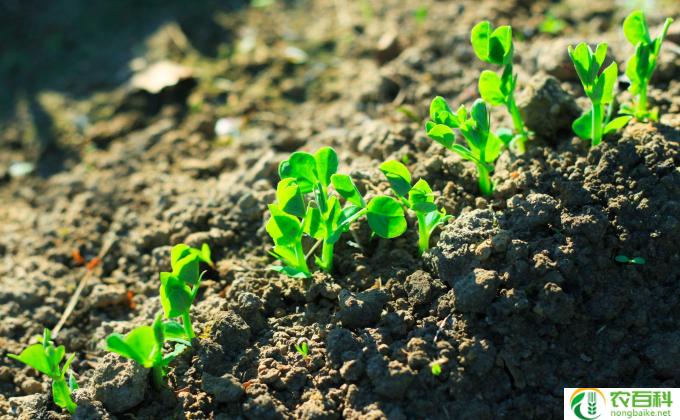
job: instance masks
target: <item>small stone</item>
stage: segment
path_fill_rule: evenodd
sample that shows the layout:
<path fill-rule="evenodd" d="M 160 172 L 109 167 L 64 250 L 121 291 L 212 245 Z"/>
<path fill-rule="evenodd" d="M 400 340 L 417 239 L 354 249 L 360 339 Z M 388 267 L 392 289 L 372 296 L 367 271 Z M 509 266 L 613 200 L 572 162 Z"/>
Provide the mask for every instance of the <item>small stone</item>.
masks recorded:
<path fill-rule="evenodd" d="M 37 380 L 33 378 L 26 378 L 21 384 L 21 389 L 23 393 L 30 394 L 34 394 L 43 392 L 43 388 L 42 383 Z"/>
<path fill-rule="evenodd" d="M 124 285 L 120 284 L 109 285 L 103 284 L 96 284 L 90 293 L 89 300 L 94 308 L 104 308 L 123 304 L 127 302 L 127 293 Z"/>
<path fill-rule="evenodd" d="M 214 396 L 216 401 L 220 403 L 229 403 L 238 401 L 244 393 L 244 389 L 240 382 L 232 374 L 225 374 L 220 377 L 212 375 L 209 373 L 203 373 L 201 386 L 204 391 Z"/>
<path fill-rule="evenodd" d="M 136 406 L 144 400 L 145 393 L 148 382 L 148 376 L 149 370 L 133 361 L 125 359 L 113 353 L 107 353 L 97 366 L 92 377 L 92 382 L 94 389 L 94 398 L 103 403 L 107 410 L 114 414 L 124 412 Z"/>
<path fill-rule="evenodd" d="M 562 89 L 560 83 L 555 77 L 539 72 L 530 79 L 525 89 L 518 95 L 517 104 L 523 115 L 527 127 L 551 144 L 555 144 L 557 141 L 556 132 L 571 130 L 571 124 L 582 112 L 571 95 Z"/>
<path fill-rule="evenodd" d="M 400 43 L 396 32 L 386 32 L 379 40 L 376 47 L 375 54 L 376 59 L 380 65 L 382 65 L 396 58 L 402 51 L 402 47 Z"/>
<path fill-rule="evenodd" d="M 496 296 L 497 291 L 500 281 L 497 272 L 478 268 L 453 284 L 453 288 L 455 296 L 455 309 L 461 312 L 474 312 L 479 313 L 484 312 Z"/>
<path fill-rule="evenodd" d="M 554 283 L 547 283 L 540 294 L 538 302 L 534 308 L 534 313 L 546 318 L 552 322 L 561 324 L 568 323 L 573 316 L 575 311 L 573 298 L 564 292 L 560 286 Z"/>
<path fill-rule="evenodd" d="M 340 309 L 337 315 L 344 327 L 351 328 L 360 328 L 369 326 L 375 324 L 380 318 L 383 306 L 388 300 L 386 294 L 380 290 L 370 290 L 354 294 L 344 289 L 338 294 Z"/>
<path fill-rule="evenodd" d="M 215 342 L 221 346 L 225 354 L 234 356 L 244 350 L 248 345 L 250 340 L 251 332 L 250 328 L 246 322 L 235 312 L 231 311 L 220 311 L 215 317 L 216 319 L 211 327 L 212 337 Z"/>
<path fill-rule="evenodd" d="M 359 359 L 353 359 L 345 362 L 340 369 L 340 374 L 342 378 L 346 381 L 350 382 L 354 382 L 360 379 L 364 372 L 364 366 L 363 362 Z"/>
<path fill-rule="evenodd" d="M 429 273 L 419 270 L 406 278 L 404 285 L 404 289 L 408 296 L 408 301 L 414 306 L 429 305 L 435 297 L 435 294 L 439 294 L 444 288 L 443 284 L 438 280 L 434 280 Z"/>

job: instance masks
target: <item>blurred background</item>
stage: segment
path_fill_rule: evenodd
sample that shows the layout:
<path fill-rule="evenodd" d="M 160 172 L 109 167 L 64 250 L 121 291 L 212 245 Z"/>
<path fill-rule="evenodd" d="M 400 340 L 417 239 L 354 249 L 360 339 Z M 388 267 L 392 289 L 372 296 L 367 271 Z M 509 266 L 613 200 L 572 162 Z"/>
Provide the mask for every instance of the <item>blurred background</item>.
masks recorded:
<path fill-rule="evenodd" d="M 473 4 L 482 16 L 491 16 L 499 23 L 517 21 L 516 36 L 519 42 L 537 37 L 590 36 L 618 24 L 627 11 L 642 6 L 658 24 L 661 16 L 678 12 L 677 0 L 566 1 L 562 2 L 519 0 L 475 4 L 464 1 L 276 0 L 135 1 L 131 0 L 1 0 L 0 9 L 0 182 L 29 175 L 48 177 L 76 164 L 88 150 L 106 148 L 109 142 L 147 125 L 150 119 L 170 103 L 169 112 L 181 117 L 186 112 L 213 112 L 218 134 L 235 132 L 249 113 L 265 110 L 284 114 L 293 105 L 311 99 L 324 103 L 339 98 L 348 87 L 331 85 L 356 80 L 359 70 L 350 77 L 339 77 L 344 61 L 353 60 L 366 72 L 374 72 L 412 45 L 422 44 L 444 36 L 458 36 L 463 42 L 470 25 L 450 18 Z M 384 103 L 393 102 L 407 80 L 380 81 L 378 97 Z M 464 44 L 439 53 L 455 55 L 464 63 L 470 47 Z M 412 98 L 416 102 L 432 92 L 424 91 Z M 276 117 L 258 114 L 264 119 Z M 471 67 L 480 65 L 472 59 Z"/>

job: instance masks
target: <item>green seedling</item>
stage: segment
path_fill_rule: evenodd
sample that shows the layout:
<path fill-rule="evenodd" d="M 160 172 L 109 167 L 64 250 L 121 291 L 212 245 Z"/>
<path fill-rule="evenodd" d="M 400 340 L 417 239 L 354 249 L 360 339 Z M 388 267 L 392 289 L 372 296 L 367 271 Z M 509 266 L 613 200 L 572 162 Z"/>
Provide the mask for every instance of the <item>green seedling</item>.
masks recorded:
<path fill-rule="evenodd" d="M 543 21 L 539 25 L 538 29 L 541 33 L 545 33 L 553 35 L 557 35 L 561 33 L 566 27 L 567 23 L 562 19 L 557 18 L 554 14 L 548 13 Z"/>
<path fill-rule="evenodd" d="M 475 163 L 479 176 L 479 187 L 483 195 L 488 196 L 492 195 L 494 187 L 491 177 L 495 161 L 501 153 L 503 142 L 500 137 L 490 131 L 490 119 L 485 101 L 479 99 L 474 102 L 469 112 L 462 104 L 454 114 L 442 97 L 435 97 L 432 102 L 430 108 L 430 116 L 431 120 L 426 123 L 426 131 L 428 136 L 464 159 Z M 466 141 L 467 147 L 456 143 L 454 129 L 458 129 Z"/>
<path fill-rule="evenodd" d="M 51 331 L 48 329 L 44 329 L 43 337 L 38 337 L 39 343 L 30 346 L 23 350 L 20 355 L 12 354 L 8 354 L 8 357 L 19 361 L 52 378 L 52 394 L 54 403 L 58 406 L 67 410 L 72 414 L 75 412 L 77 406 L 71 398 L 71 392 L 79 388 L 73 375 L 69 370 L 71 364 L 76 354 L 71 354 L 62 366 L 61 363 L 65 355 L 65 346 L 55 347 L 51 339 Z M 69 375 L 68 382 L 65 376 L 68 371 Z"/>
<path fill-rule="evenodd" d="M 529 134 L 526 128 L 519 109 L 516 104 L 514 92 L 516 87 L 517 75 L 513 73 L 513 58 L 514 48 L 512 40 L 512 30 L 510 26 L 503 26 L 493 29 L 488 21 L 482 21 L 473 27 L 471 34 L 471 42 L 474 50 L 479 59 L 485 62 L 503 66 L 503 71 L 501 77 L 491 70 L 485 70 L 481 73 L 478 84 L 480 95 L 487 103 L 493 106 L 504 105 L 512 118 L 515 134 L 510 140 L 509 145 L 517 154 L 525 153 L 525 143 L 528 139 Z"/>
<path fill-rule="evenodd" d="M 624 255 L 619 255 L 615 257 L 615 261 L 619 262 L 620 263 L 625 263 L 629 264 L 642 265 L 646 264 L 646 259 L 642 257 L 638 257 L 630 258 Z"/>
<path fill-rule="evenodd" d="M 299 343 L 294 344 L 294 347 L 297 353 L 299 354 L 305 359 L 308 357 L 309 353 L 309 348 L 307 343 L 305 339 L 301 339 L 297 342 Z"/>
<path fill-rule="evenodd" d="M 190 341 L 195 337 L 190 316 L 190 310 L 199 288 L 204 272 L 199 272 L 199 263 L 204 262 L 212 267 L 211 252 L 208 244 L 203 244 L 200 250 L 188 246 L 184 244 L 178 244 L 171 249 L 171 262 L 172 272 L 160 272 L 160 295 L 162 306 L 167 319 L 180 317 L 183 323 L 186 341 Z"/>
<path fill-rule="evenodd" d="M 154 382 L 158 386 L 162 386 L 169 364 L 191 343 L 186 338 L 183 326 L 175 321 L 162 321 L 160 312 L 156 317 L 152 326 L 145 326 L 137 327 L 124 336 L 116 333 L 109 335 L 106 340 L 106 349 L 138 363 L 144 367 L 152 369 Z M 163 350 L 165 342 L 172 342 L 177 343 L 170 353 L 163 355 Z"/>
<path fill-rule="evenodd" d="M 391 160 L 381 164 L 380 169 L 387 178 L 391 186 L 392 190 L 402 204 L 408 209 L 412 210 L 416 215 L 418 224 L 419 242 L 419 253 L 422 254 L 429 248 L 430 236 L 436 227 L 444 223 L 452 217 L 446 214 L 445 209 L 438 210 L 434 203 L 434 195 L 428 183 L 423 179 L 418 180 L 414 185 L 411 185 L 411 175 L 407 168 L 401 163 L 395 160 Z"/>
<path fill-rule="evenodd" d="M 276 203 L 269 205 L 271 217 L 265 226 L 275 245 L 271 254 L 284 263 L 271 268 L 292 277 L 305 278 L 311 275 L 303 245 L 303 236 L 309 236 L 317 241 L 309 252 L 310 256 L 319 244 L 322 244 L 321 258 L 315 256 L 315 262 L 320 269 L 327 272 L 332 272 L 334 246 L 342 234 L 348 231 L 351 223 L 365 215 L 372 232 L 383 238 L 393 238 L 401 235 L 407 227 L 403 209 L 395 199 L 387 196 L 375 196 L 367 205 L 350 176 L 337 173 L 338 159 L 334 149 L 327 147 L 319 149 L 314 155 L 304 152 L 295 152 L 279 166 L 280 181 L 277 186 Z M 340 202 L 341 198 L 345 200 L 344 208 Z"/>
<path fill-rule="evenodd" d="M 424 5 L 422 5 L 417 8 L 413 13 L 414 18 L 417 23 L 417 24 L 422 25 L 427 21 L 427 19 L 429 12 L 428 7 Z"/>
<path fill-rule="evenodd" d="M 583 114 L 573 122 L 572 128 L 579 137 L 585 140 L 591 140 L 592 147 L 598 145 L 604 135 L 614 132 L 626 125 L 631 118 L 630 116 L 621 116 L 610 121 L 613 107 L 615 85 L 618 77 L 617 63 L 613 62 L 600 73 L 600 70 L 604 63 L 607 51 L 607 43 L 598 44 L 595 52 L 585 43 L 580 43 L 575 47 L 569 46 L 568 51 L 585 92 L 591 101 L 591 109 Z"/>
<path fill-rule="evenodd" d="M 431 366 L 431 371 L 432 375 L 438 377 L 442 372 L 442 368 L 440 364 L 436 362 L 433 362 Z"/>
<path fill-rule="evenodd" d="M 648 86 L 656 66 L 661 47 L 673 19 L 669 18 L 666 19 L 660 35 L 652 40 L 643 11 L 639 10 L 631 13 L 623 22 L 624 33 L 629 42 L 635 46 L 635 53 L 629 58 L 626 69 L 626 74 L 631 83 L 628 90 L 636 97 L 634 106 L 624 104 L 621 108 L 622 113 L 634 116 L 638 120 L 643 121 L 648 119 L 654 121 L 658 121 L 658 109 L 649 110 L 647 95 Z"/>

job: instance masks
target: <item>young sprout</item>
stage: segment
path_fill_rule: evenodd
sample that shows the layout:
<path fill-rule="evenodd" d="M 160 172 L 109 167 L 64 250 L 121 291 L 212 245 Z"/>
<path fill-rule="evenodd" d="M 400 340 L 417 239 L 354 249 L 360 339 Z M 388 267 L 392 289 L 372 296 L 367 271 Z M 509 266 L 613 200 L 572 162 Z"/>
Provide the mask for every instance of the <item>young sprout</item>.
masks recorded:
<path fill-rule="evenodd" d="M 158 386 L 162 386 L 169 363 L 191 343 L 185 340 L 185 331 L 181 324 L 173 321 L 162 321 L 160 312 L 156 317 L 152 326 L 145 326 L 137 327 L 124 336 L 116 333 L 109 335 L 106 340 L 106 350 L 116 353 L 126 358 L 133 360 L 146 368 L 151 368 L 153 372 L 154 383 Z M 163 356 L 163 350 L 165 342 L 176 342 L 174 350 Z"/>
<path fill-rule="evenodd" d="M 171 251 L 171 262 L 172 272 L 160 272 L 160 296 L 162 305 L 166 318 L 181 317 L 184 326 L 185 338 L 189 341 L 195 337 L 190 317 L 190 309 L 198 291 L 204 271 L 199 274 L 199 262 L 204 262 L 213 267 L 208 244 L 203 244 L 201 250 L 195 249 L 184 244 L 180 244 L 173 247 Z"/>
<path fill-rule="evenodd" d="M 293 346 L 298 354 L 300 354 L 305 360 L 308 356 L 309 352 L 309 348 L 307 342 L 304 338 L 302 338 Z"/>
<path fill-rule="evenodd" d="M 636 98 L 635 107 L 625 104 L 621 108 L 621 112 L 632 116 L 641 121 L 649 119 L 653 121 L 658 121 L 658 109 L 648 110 L 647 92 L 649 83 L 656 67 L 660 49 L 673 19 L 667 17 L 660 34 L 657 38 L 651 40 L 649 29 L 643 11 L 639 10 L 631 13 L 623 22 L 624 33 L 629 42 L 635 46 L 635 53 L 629 58 L 626 69 L 626 74 L 631 82 L 629 90 Z"/>
<path fill-rule="evenodd" d="M 618 75 L 617 65 L 614 61 L 600 73 L 600 69 L 604 63 L 607 51 L 607 43 L 598 44 L 595 53 L 586 43 L 580 43 L 575 47 L 569 46 L 568 51 L 585 92 L 591 101 L 591 109 L 583 114 L 573 122 L 572 128 L 577 135 L 583 139 L 591 141 L 592 146 L 598 145 L 601 141 L 603 136 L 609 133 L 614 132 L 626 125 L 631 118 L 630 116 L 622 116 L 610 121 L 611 115 L 613 109 L 614 91 Z M 606 114 L 604 108 L 609 105 Z"/>
<path fill-rule="evenodd" d="M 538 30 L 542 33 L 546 33 L 552 35 L 557 35 L 561 33 L 566 27 L 567 23 L 562 19 L 557 18 L 554 14 L 548 13 L 543 21 L 539 25 Z"/>
<path fill-rule="evenodd" d="M 514 48 L 512 40 L 512 30 L 510 26 L 500 26 L 494 30 L 488 21 L 482 21 L 473 27 L 471 34 L 471 41 L 473 49 L 480 60 L 489 63 L 503 66 L 503 71 L 500 77 L 494 72 L 489 70 L 482 71 L 478 84 L 480 95 L 486 102 L 493 106 L 504 105 L 512 117 L 515 132 L 515 136 L 510 139 L 509 145 L 519 154 L 525 153 L 525 143 L 528 139 L 529 134 L 525 127 L 520 111 L 516 104 L 514 93 L 516 87 L 517 75 L 513 73 L 513 58 Z"/>
<path fill-rule="evenodd" d="M 48 329 L 44 329 L 43 336 L 38 338 L 39 343 L 31 345 L 22 351 L 20 355 L 12 354 L 8 354 L 8 357 L 19 361 L 31 367 L 48 376 L 52 379 L 52 394 L 54 403 L 58 406 L 67 410 L 72 414 L 76 411 L 76 406 L 71 397 L 71 392 L 78 388 L 76 381 L 69 368 L 76 354 L 71 354 L 66 360 L 64 364 L 60 367 L 62 361 L 65 355 L 65 349 L 63 345 L 55 348 L 54 344 L 51 339 L 51 331 Z M 68 382 L 65 378 L 66 372 L 70 372 Z"/>
<path fill-rule="evenodd" d="M 391 160 L 383 163 L 380 168 L 389 181 L 392 190 L 402 204 L 407 208 L 413 211 L 416 215 L 418 226 L 419 239 L 418 248 L 421 255 L 429 248 L 430 237 L 435 228 L 448 220 L 452 217 L 446 214 L 445 209 L 437 210 L 434 201 L 434 196 L 432 190 L 427 182 L 423 179 L 418 180 L 412 187 L 411 182 L 411 175 L 407 168 L 401 163 L 395 160 Z"/>
<path fill-rule="evenodd" d="M 494 186 L 490 176 L 494 169 L 494 163 L 501 152 L 503 141 L 490 130 L 490 119 L 485 102 L 479 99 L 474 102 L 469 113 L 463 105 L 454 114 L 442 97 L 435 97 L 432 102 L 430 108 L 430 116 L 431 120 L 426 123 L 426 131 L 428 136 L 450 150 L 458 154 L 464 159 L 475 163 L 479 174 L 479 186 L 483 195 L 492 196 Z M 456 143 L 454 129 L 458 129 L 466 141 L 467 147 Z"/>
<path fill-rule="evenodd" d="M 266 225 L 266 230 L 272 238 L 275 245 L 271 254 L 282 262 L 282 266 L 272 266 L 272 269 L 292 277 L 305 278 L 311 275 L 303 245 L 303 239 L 305 235 L 317 240 L 322 245 L 321 258 L 315 256 L 315 262 L 320 269 L 327 272 L 332 272 L 334 246 L 343 232 L 348 231 L 350 224 L 366 214 L 368 224 L 374 233 L 383 238 L 393 238 L 402 234 L 407 226 L 402 206 L 394 199 L 387 196 L 375 196 L 367 205 L 350 176 L 337 173 L 338 159 L 334 149 L 325 147 L 318 150 L 314 155 L 303 152 L 295 152 L 279 166 L 280 181 L 276 193 L 277 202 L 269 205 L 271 216 Z M 345 199 L 345 206 L 341 205 L 340 198 Z M 310 251 L 310 255 L 316 249 L 316 245 Z"/>
<path fill-rule="evenodd" d="M 442 369 L 441 365 L 437 362 L 433 362 L 431 365 L 431 372 L 433 376 L 438 376 L 442 373 Z"/>
<path fill-rule="evenodd" d="M 615 261 L 619 262 L 620 263 L 625 263 L 638 265 L 642 265 L 646 264 L 646 259 L 642 257 L 638 257 L 630 258 L 624 255 L 619 255 L 615 257 Z"/>

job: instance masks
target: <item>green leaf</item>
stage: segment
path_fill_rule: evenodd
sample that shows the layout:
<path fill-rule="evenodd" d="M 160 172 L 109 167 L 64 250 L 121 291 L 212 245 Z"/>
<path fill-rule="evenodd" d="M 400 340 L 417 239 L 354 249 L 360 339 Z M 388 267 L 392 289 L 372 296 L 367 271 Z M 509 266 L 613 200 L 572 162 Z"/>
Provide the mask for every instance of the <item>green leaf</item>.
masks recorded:
<path fill-rule="evenodd" d="M 163 335 L 166 341 L 171 341 L 185 343 L 189 342 L 186 332 L 183 325 L 175 321 L 167 320 L 169 321 L 163 321 L 162 325 L 163 329 Z"/>
<path fill-rule="evenodd" d="M 445 125 L 441 124 L 427 125 L 426 128 L 428 137 L 442 145 L 448 149 L 450 149 L 455 142 L 455 135 L 451 128 Z"/>
<path fill-rule="evenodd" d="M 305 205 L 302 193 L 298 184 L 295 178 L 283 178 L 277 185 L 276 197 L 279 207 L 283 212 L 302 218 L 305 214 Z"/>
<path fill-rule="evenodd" d="M 486 137 L 489 131 L 490 127 L 490 121 L 487 109 L 486 104 L 482 99 L 476 99 L 472 106 L 470 113 L 473 120 L 475 121 L 477 130 L 479 130 L 481 137 Z"/>
<path fill-rule="evenodd" d="M 288 266 L 271 265 L 270 267 L 272 270 L 288 276 L 294 278 L 306 278 L 310 277 L 310 273 Z"/>
<path fill-rule="evenodd" d="M 70 368 L 70 366 L 75 357 L 75 353 L 69 356 L 61 369 L 61 376 L 63 379 Z"/>
<path fill-rule="evenodd" d="M 610 103 L 613 99 L 614 92 L 614 88 L 618 78 L 618 71 L 616 62 L 613 62 L 603 71 L 598 80 L 598 86 L 603 79 L 603 87 L 601 99 L 601 104 L 606 104 Z"/>
<path fill-rule="evenodd" d="M 72 391 L 73 391 L 80 388 L 79 387 L 76 380 L 74 375 L 73 374 L 69 374 L 68 385 L 69 389 Z"/>
<path fill-rule="evenodd" d="M 188 347 L 187 345 L 183 344 L 177 344 L 172 351 L 164 356 L 163 357 L 161 362 L 163 366 L 167 366 Z"/>
<path fill-rule="evenodd" d="M 303 224 L 303 231 L 310 236 L 316 239 L 323 239 L 326 235 L 326 229 L 324 223 L 322 219 L 320 209 L 313 204 L 311 202 L 307 209 Z"/>
<path fill-rule="evenodd" d="M 447 103 L 441 96 L 436 96 L 431 102 L 429 111 L 431 120 L 442 125 L 445 121 L 439 121 L 439 116 L 443 113 L 453 114 Z"/>
<path fill-rule="evenodd" d="M 422 213 L 425 213 L 436 210 L 436 206 L 434 204 L 434 195 L 428 183 L 424 179 L 420 179 L 409 192 L 409 200 L 414 211 Z"/>
<path fill-rule="evenodd" d="M 588 45 L 584 43 L 580 43 L 574 48 L 571 46 L 568 47 L 568 52 L 571 59 L 574 64 L 577 74 L 584 87 L 589 88 L 592 84 L 594 80 L 591 76 L 591 63 L 592 51 Z"/>
<path fill-rule="evenodd" d="M 198 281 L 199 271 L 199 263 L 197 255 L 192 253 L 180 259 L 173 270 L 173 274 L 179 279 L 183 282 L 189 284 L 193 285 Z"/>
<path fill-rule="evenodd" d="M 380 165 L 380 169 L 388 180 L 395 194 L 401 197 L 406 197 L 411 189 L 411 176 L 405 165 L 395 160 L 389 160 Z"/>
<path fill-rule="evenodd" d="M 271 216 L 266 225 L 266 230 L 273 239 L 275 244 L 284 246 L 293 244 L 299 241 L 299 237 L 302 233 L 300 221 L 296 217 L 283 212 L 275 204 L 270 204 L 269 208 Z"/>
<path fill-rule="evenodd" d="M 630 264 L 631 263 L 639 265 L 643 265 L 646 264 L 646 259 L 642 257 L 635 257 L 630 260 Z"/>
<path fill-rule="evenodd" d="M 149 368 L 153 367 L 156 356 L 160 349 L 155 339 L 154 331 L 151 326 L 142 326 L 136 328 L 124 336 L 120 334 L 112 334 L 108 336 L 106 341 L 107 347 L 107 351 L 110 351 L 135 361 L 144 367 Z"/>
<path fill-rule="evenodd" d="M 350 176 L 343 174 L 334 174 L 331 178 L 331 182 L 337 192 L 345 199 L 349 202 L 357 206 L 362 207 L 366 205 L 364 200 Z"/>
<path fill-rule="evenodd" d="M 295 178 L 297 181 L 303 194 L 306 194 L 312 192 L 318 179 L 316 169 L 316 160 L 314 156 L 308 153 L 302 152 L 294 152 L 289 158 L 288 160 L 282 161 L 279 167 L 279 175 L 281 179 L 290 178 Z"/>
<path fill-rule="evenodd" d="M 211 250 L 208 244 L 207 243 L 203 243 L 201 248 L 200 255 L 200 259 L 212 267 L 214 267 L 214 264 L 211 258 Z"/>
<path fill-rule="evenodd" d="M 8 354 L 8 357 L 19 361 L 49 376 L 53 376 L 55 372 L 51 369 L 49 361 L 42 344 L 33 344 L 22 351 L 19 355 L 13 354 Z"/>
<path fill-rule="evenodd" d="M 62 408 L 67 409 L 72 415 L 75 411 L 77 406 L 73 401 L 70 394 L 71 390 L 65 380 L 60 379 L 58 380 L 53 380 L 52 386 L 52 390 L 53 400 L 56 405 Z"/>
<path fill-rule="evenodd" d="M 485 150 L 485 162 L 493 162 L 497 159 L 501 152 L 504 144 L 502 139 L 492 132 L 489 132 L 487 139 Z"/>
<path fill-rule="evenodd" d="M 368 223 L 373 232 L 384 238 L 393 238 L 402 235 L 408 226 L 404 215 L 404 211 L 400 203 L 391 197 L 385 196 L 376 196 L 368 202 L 367 211 L 367 217 Z"/>
<path fill-rule="evenodd" d="M 458 144 L 455 144 L 451 146 L 450 150 L 456 153 L 464 159 L 467 160 L 473 161 L 477 161 L 478 159 L 473 155 L 472 151 L 467 148 L 463 146 Z"/>
<path fill-rule="evenodd" d="M 665 22 L 660 35 L 654 40 L 654 46 L 653 51 L 655 56 L 658 56 L 662 44 L 665 39 L 666 36 L 671 23 L 673 22 L 673 19 L 669 17 L 670 18 L 666 18 Z"/>
<path fill-rule="evenodd" d="M 176 266 L 178 261 L 183 258 L 191 254 L 192 248 L 185 244 L 178 244 L 173 246 L 171 252 L 171 265 L 174 271 L 176 270 Z"/>
<path fill-rule="evenodd" d="M 489 62 L 490 47 L 489 45 L 491 34 L 491 24 L 487 21 L 483 21 L 475 25 L 471 31 L 471 42 L 474 52 L 481 61 Z"/>
<path fill-rule="evenodd" d="M 598 71 L 604 63 L 606 56 L 608 48 L 608 43 L 601 43 L 596 46 L 596 50 L 594 54 L 595 60 L 596 65 L 592 65 L 591 72 L 594 70 L 596 76 Z"/>
<path fill-rule="evenodd" d="M 318 178 L 324 187 L 328 187 L 331 181 L 331 176 L 337 172 L 338 164 L 338 158 L 336 152 L 331 147 L 323 147 L 316 152 L 314 156 L 316 162 L 316 166 Z"/>
<path fill-rule="evenodd" d="M 440 211 L 435 211 L 425 214 L 425 224 L 430 235 L 439 225 L 442 225 L 452 218 L 452 215 L 447 215 L 444 209 Z"/>
<path fill-rule="evenodd" d="M 501 105 L 505 103 L 506 99 L 505 95 L 501 92 L 501 78 L 494 72 L 485 69 L 481 74 L 479 79 L 478 86 L 479 91 L 482 98 L 493 106 Z"/>
<path fill-rule="evenodd" d="M 501 26 L 495 29 L 492 33 L 489 42 L 489 57 L 495 64 L 504 64 L 508 62 L 512 55 L 512 31 L 511 27 L 506 25 L 507 26 Z"/>
<path fill-rule="evenodd" d="M 331 196 L 328 201 L 328 207 L 326 212 L 322 213 L 322 217 L 326 222 L 327 226 L 334 230 L 336 229 L 338 221 L 341 216 L 342 209 L 339 201 L 336 196 Z"/>
<path fill-rule="evenodd" d="M 643 11 L 639 10 L 633 12 L 625 18 L 623 25 L 624 34 L 631 44 L 636 45 L 639 41 L 649 45 L 651 41 L 648 28 Z"/>
<path fill-rule="evenodd" d="M 614 119 L 607 124 L 604 129 L 603 132 L 604 135 L 617 131 L 622 128 L 631 120 L 632 116 L 622 116 Z"/>
<path fill-rule="evenodd" d="M 579 137 L 584 140 L 588 140 L 592 139 L 592 109 L 583 114 L 572 123 L 572 128 L 575 134 Z"/>
<path fill-rule="evenodd" d="M 160 296 L 162 307 L 167 318 L 171 318 L 180 316 L 189 310 L 192 303 L 192 298 L 191 289 L 180 279 L 171 273 L 162 272 L 160 275 L 161 284 L 160 291 Z"/>
<path fill-rule="evenodd" d="M 639 43 L 636 49 L 636 53 L 632 55 L 629 59 L 627 63 L 625 72 L 631 83 L 631 84 L 628 90 L 633 94 L 637 94 L 640 88 L 642 81 L 639 71 L 641 66 L 638 66 L 638 56 L 644 53 L 641 51 L 644 47 Z"/>

